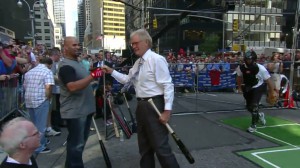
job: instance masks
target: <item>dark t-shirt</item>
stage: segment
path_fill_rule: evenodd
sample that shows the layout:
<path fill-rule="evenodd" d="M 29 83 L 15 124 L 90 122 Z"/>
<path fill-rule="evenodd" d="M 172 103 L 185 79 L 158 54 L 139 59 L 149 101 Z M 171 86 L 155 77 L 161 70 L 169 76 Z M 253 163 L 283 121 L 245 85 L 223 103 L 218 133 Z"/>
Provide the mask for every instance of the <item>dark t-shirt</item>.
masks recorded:
<path fill-rule="evenodd" d="M 67 65 L 62 67 L 61 68 L 59 72 L 59 76 L 61 77 L 60 79 L 62 80 L 63 84 L 65 84 L 66 86 L 67 83 L 76 81 L 76 77 L 74 68 L 70 66 Z"/>
<path fill-rule="evenodd" d="M 20 164 L 14 163 L 10 163 L 6 162 L 7 158 L 7 156 L 4 161 L 1 163 L 0 168 L 38 168 L 37 164 L 34 158 L 32 156 L 31 159 L 32 165 Z"/>

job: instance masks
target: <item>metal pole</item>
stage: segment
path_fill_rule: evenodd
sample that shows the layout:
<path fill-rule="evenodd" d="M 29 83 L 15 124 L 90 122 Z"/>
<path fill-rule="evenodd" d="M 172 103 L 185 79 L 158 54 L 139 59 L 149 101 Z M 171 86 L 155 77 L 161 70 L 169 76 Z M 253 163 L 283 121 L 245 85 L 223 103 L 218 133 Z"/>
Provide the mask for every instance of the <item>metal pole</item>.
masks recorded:
<path fill-rule="evenodd" d="M 297 5 L 297 7 L 295 17 L 295 25 L 293 31 L 293 41 L 292 52 L 292 56 L 291 60 L 292 62 L 290 68 L 290 76 L 289 78 L 290 82 L 289 93 L 288 104 L 288 108 L 290 108 L 290 104 L 292 103 L 290 98 L 292 95 L 293 88 L 294 86 L 293 82 L 294 72 L 294 67 L 295 57 L 297 45 L 297 41 L 298 31 L 297 33 L 298 25 L 299 14 L 300 6 L 300 0 L 298 0 Z"/>
<path fill-rule="evenodd" d="M 144 10 L 144 0 L 142 0 L 141 14 L 141 28 L 144 28 L 144 15 L 145 17 Z"/>
<path fill-rule="evenodd" d="M 222 37 L 222 58 L 224 62 L 224 54 L 225 40 L 225 22 L 222 22 L 223 24 L 222 23 L 223 27 L 223 31 L 222 34 L 223 32 Z M 223 15 L 223 17 L 224 17 L 224 16 Z"/>
<path fill-rule="evenodd" d="M 35 37 L 34 22 L 34 11 L 32 10 L 30 10 L 30 15 L 31 23 L 31 27 L 32 31 L 31 29 L 32 41 L 33 39 L 32 43 L 34 44 L 32 44 L 34 48 L 36 43 L 35 41 Z"/>

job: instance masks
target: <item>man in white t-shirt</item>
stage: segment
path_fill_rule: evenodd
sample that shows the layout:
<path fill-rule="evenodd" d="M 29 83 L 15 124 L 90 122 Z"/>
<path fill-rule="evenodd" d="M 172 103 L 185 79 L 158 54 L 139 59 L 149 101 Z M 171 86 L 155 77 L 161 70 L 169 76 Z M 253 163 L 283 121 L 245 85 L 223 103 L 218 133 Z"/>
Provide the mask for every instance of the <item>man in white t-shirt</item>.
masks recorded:
<path fill-rule="evenodd" d="M 244 63 L 238 66 L 236 71 L 237 73 L 237 79 L 238 91 L 239 93 L 243 93 L 243 95 L 246 101 L 246 105 L 247 109 L 251 114 L 252 115 L 252 119 L 251 124 L 247 131 L 251 133 L 256 131 L 256 125 L 260 119 L 262 125 L 265 125 L 266 123 L 263 112 L 259 112 L 259 103 L 262 96 L 264 92 L 264 85 L 263 87 L 264 82 L 266 82 L 268 86 L 269 95 L 273 95 L 276 94 L 274 90 L 274 86 L 272 82 L 271 77 L 269 73 L 264 66 L 257 63 L 256 62 L 257 56 L 255 52 L 253 51 L 247 51 L 244 55 Z"/>

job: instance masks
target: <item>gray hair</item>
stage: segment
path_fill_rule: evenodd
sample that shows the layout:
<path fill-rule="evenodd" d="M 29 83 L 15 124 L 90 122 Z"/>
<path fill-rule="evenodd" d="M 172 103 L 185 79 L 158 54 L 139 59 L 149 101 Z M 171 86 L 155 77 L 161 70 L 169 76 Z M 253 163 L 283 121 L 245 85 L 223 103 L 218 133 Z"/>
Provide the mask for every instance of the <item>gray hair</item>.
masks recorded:
<path fill-rule="evenodd" d="M 60 50 L 58 48 L 54 48 L 50 50 L 50 55 L 49 53 L 50 56 L 55 55 L 59 55 L 60 54 Z"/>
<path fill-rule="evenodd" d="M 130 38 L 130 40 L 133 36 L 138 35 L 141 41 L 142 39 L 144 42 L 144 39 L 147 43 L 149 48 L 152 48 L 152 38 L 149 34 L 145 29 L 139 29 L 131 33 Z"/>
<path fill-rule="evenodd" d="M 0 145 L 2 149 L 10 155 L 13 155 L 18 149 L 20 144 L 28 135 L 28 130 L 19 123 L 22 121 L 30 121 L 23 117 L 18 117 L 9 121 L 5 124 L 3 125 L 0 139 Z M 15 132 L 8 134 L 6 133 L 8 128 L 10 132 L 12 130 Z M 4 131 L 5 133 L 5 135 L 2 134 Z"/>

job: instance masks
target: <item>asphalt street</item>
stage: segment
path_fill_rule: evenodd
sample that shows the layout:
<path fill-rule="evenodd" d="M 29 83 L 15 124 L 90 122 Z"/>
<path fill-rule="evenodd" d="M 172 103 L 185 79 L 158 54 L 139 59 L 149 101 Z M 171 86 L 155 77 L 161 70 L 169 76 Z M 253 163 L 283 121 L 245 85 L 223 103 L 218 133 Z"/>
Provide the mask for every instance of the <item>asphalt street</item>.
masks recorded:
<path fill-rule="evenodd" d="M 202 92 L 197 94 L 193 93 L 176 93 L 174 105 L 173 115 L 170 122 L 171 126 L 188 148 L 195 159 L 195 164 L 189 164 L 170 136 L 170 143 L 181 167 L 186 168 L 237 168 L 241 167 L 246 168 L 255 168 L 259 166 L 236 154 L 239 151 L 279 146 L 278 145 L 249 133 L 244 130 L 240 130 L 223 124 L 219 120 L 239 116 L 251 116 L 245 109 L 245 104 L 241 94 L 237 94 L 232 92 L 210 92 L 204 93 Z M 112 127 L 108 127 L 106 133 L 104 127 L 104 123 L 102 119 L 97 119 L 96 121 L 102 137 L 105 138 L 104 143 L 111 161 L 113 168 L 139 168 L 139 157 L 136 134 L 122 142 L 114 136 Z M 64 144 L 67 134 L 66 128 L 62 128 L 62 135 L 50 138 L 51 142 L 49 146 L 53 152 L 46 154 L 40 154 L 36 157 L 40 168 L 60 168 L 64 167 L 66 152 Z M 83 156 L 86 168 L 105 168 L 105 164 L 95 131 L 91 131 Z M 266 108 L 267 104 L 262 97 L 262 103 L 265 107 L 261 109 L 267 115 L 277 116 L 300 123 L 300 113 L 299 109 Z M 127 106 L 124 104 L 120 106 L 128 121 L 130 118 L 127 112 Z M 129 102 L 132 111 L 135 111 L 135 98 Z M 114 110 L 118 111 L 118 107 Z M 156 167 L 160 167 L 158 163 Z"/>

